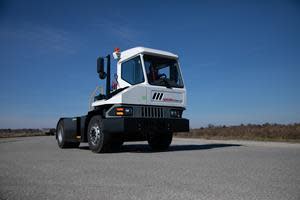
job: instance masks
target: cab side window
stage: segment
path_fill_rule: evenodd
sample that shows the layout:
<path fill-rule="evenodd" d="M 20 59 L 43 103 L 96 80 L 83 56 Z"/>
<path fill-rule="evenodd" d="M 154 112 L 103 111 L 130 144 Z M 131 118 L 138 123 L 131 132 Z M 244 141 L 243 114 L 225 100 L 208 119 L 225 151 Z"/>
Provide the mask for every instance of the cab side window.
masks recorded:
<path fill-rule="evenodd" d="M 121 78 L 125 81 L 133 85 L 144 82 L 144 78 L 141 61 L 140 56 L 138 56 L 134 58 L 124 62 L 121 65 Z"/>

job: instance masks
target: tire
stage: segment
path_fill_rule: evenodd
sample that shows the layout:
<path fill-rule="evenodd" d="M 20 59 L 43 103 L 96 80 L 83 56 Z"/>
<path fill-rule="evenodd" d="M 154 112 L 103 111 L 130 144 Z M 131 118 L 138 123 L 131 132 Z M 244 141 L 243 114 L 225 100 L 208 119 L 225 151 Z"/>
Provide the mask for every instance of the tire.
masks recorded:
<path fill-rule="evenodd" d="M 90 150 L 95 153 L 103 153 L 112 152 L 120 149 L 120 148 L 123 143 L 123 141 L 121 137 L 115 136 L 117 137 L 112 137 L 112 135 L 108 133 L 102 132 L 103 128 L 102 117 L 99 115 L 97 115 L 92 117 L 89 123 L 87 133 L 88 142 Z"/>
<path fill-rule="evenodd" d="M 172 141 L 173 135 L 173 133 L 172 132 L 162 133 L 161 133 L 152 132 L 148 133 L 148 143 L 152 150 L 155 151 L 164 151 L 168 149 Z"/>
<path fill-rule="evenodd" d="M 56 137 L 58 145 L 61 148 L 78 148 L 80 144 L 80 142 L 67 142 L 65 138 L 65 136 L 64 125 L 63 120 L 60 120 L 57 126 Z"/>

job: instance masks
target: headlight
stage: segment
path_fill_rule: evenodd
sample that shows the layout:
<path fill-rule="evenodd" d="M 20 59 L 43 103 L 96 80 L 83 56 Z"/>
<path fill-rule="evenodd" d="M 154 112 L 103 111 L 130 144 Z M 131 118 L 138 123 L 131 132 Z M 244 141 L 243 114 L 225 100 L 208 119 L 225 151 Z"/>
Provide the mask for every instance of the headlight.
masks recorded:
<path fill-rule="evenodd" d="M 182 114 L 182 110 L 177 110 L 174 109 L 170 110 L 170 116 L 174 118 L 181 118 Z"/>

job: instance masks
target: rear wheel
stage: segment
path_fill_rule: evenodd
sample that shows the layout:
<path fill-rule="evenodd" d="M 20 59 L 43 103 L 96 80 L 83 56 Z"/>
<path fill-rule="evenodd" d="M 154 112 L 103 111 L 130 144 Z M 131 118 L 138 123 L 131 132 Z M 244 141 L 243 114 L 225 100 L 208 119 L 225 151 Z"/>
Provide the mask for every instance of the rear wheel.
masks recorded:
<path fill-rule="evenodd" d="M 61 148 L 78 148 L 80 144 L 80 142 L 67 142 L 66 139 L 65 133 L 63 120 L 60 120 L 57 127 L 56 137 L 58 145 Z"/>
<path fill-rule="evenodd" d="M 162 133 L 154 132 L 150 132 L 148 135 L 148 143 L 152 150 L 155 151 L 163 151 L 168 149 L 172 141 L 173 135 L 173 133 L 171 132 Z"/>

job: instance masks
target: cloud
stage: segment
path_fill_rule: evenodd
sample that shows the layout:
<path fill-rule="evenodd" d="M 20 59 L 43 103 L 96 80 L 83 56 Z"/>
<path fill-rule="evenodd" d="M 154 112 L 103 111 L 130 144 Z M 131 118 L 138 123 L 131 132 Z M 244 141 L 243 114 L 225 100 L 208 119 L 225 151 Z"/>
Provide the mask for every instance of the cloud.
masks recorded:
<path fill-rule="evenodd" d="M 77 52 L 79 48 L 78 43 L 72 34 L 64 30 L 46 25 L 34 24 L 28 22 L 13 26 L 8 24 L 2 25 L 0 29 L 0 36 L 1 40 L 7 40 L 18 45 L 22 45 L 24 51 L 26 48 L 28 51 L 28 45 L 40 54 L 46 54 L 52 51 L 59 52 L 57 53 L 73 54 Z"/>
<path fill-rule="evenodd" d="M 122 18 L 120 17 L 115 16 L 115 19 L 103 18 L 96 22 L 90 25 L 93 27 L 104 29 L 107 33 L 120 40 L 126 45 L 133 46 L 137 46 L 141 44 L 141 36 L 145 34 L 143 32 L 135 28 L 134 28 Z M 145 43 L 145 41 L 142 42 Z"/>

